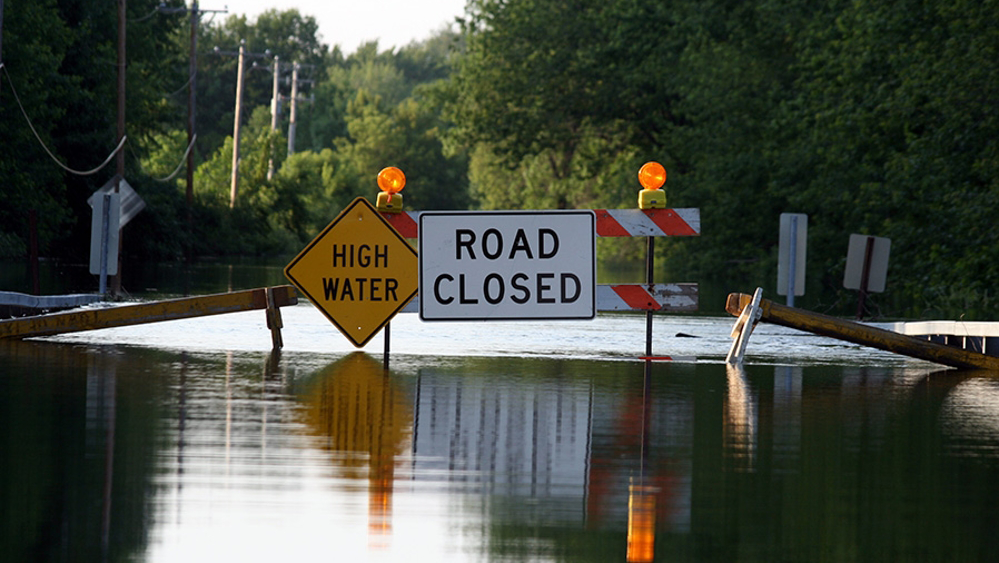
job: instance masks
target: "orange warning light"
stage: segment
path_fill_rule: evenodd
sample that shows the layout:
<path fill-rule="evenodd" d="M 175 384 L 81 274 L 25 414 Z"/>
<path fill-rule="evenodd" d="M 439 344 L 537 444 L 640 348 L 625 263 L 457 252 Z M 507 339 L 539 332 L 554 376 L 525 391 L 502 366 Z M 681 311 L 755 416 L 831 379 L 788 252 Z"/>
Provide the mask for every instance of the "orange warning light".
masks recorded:
<path fill-rule="evenodd" d="M 406 182 L 406 177 L 402 170 L 396 167 L 391 166 L 385 168 L 380 171 L 377 177 L 377 184 L 382 191 L 391 194 L 395 194 L 403 190 Z"/>
<path fill-rule="evenodd" d="M 638 172 L 639 181 L 643 188 L 650 190 L 656 190 L 663 186 L 667 178 L 667 174 L 665 169 L 659 162 L 651 161 L 643 165 Z"/>

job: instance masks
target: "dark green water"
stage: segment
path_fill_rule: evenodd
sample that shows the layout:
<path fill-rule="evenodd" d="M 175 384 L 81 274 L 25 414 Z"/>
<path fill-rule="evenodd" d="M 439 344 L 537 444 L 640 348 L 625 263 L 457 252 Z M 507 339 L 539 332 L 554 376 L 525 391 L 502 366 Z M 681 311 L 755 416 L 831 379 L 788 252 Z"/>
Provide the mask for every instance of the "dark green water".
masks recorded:
<path fill-rule="evenodd" d="M 720 363 L 652 364 L 647 376 L 642 362 L 562 359 L 395 357 L 386 375 L 378 358 L 355 354 L 185 352 L 133 346 L 0 341 L 0 558 L 4 561 L 626 561 L 631 484 L 646 486 L 653 516 L 655 561 L 999 561 L 999 381 L 980 375 L 915 367 L 796 366 L 752 365 L 732 372 Z"/>

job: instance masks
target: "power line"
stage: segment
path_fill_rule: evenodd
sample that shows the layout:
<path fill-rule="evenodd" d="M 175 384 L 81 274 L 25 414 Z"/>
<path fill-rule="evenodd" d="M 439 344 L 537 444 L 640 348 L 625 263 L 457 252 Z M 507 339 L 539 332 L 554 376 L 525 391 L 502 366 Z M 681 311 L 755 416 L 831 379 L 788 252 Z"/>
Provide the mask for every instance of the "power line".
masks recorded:
<path fill-rule="evenodd" d="M 158 182 L 169 182 L 177 175 L 185 163 L 187 156 L 191 151 L 197 138 L 197 134 L 194 134 L 192 139 L 177 166 L 169 176 L 162 178 L 151 177 L 150 173 L 142 164 L 141 159 L 137 159 L 140 167 L 147 175 L 150 175 L 151 179 Z M 135 155 L 134 149 L 132 154 Z"/>
<path fill-rule="evenodd" d="M 58 159 L 46 145 L 36 130 L 24 108 L 17 93 L 5 64 L 0 62 L 0 69 L 2 69 L 7 77 L 10 88 L 19 107 L 30 129 L 41 146 L 49 156 L 55 163 L 66 171 L 74 175 L 85 176 L 95 174 L 108 164 L 123 147 L 128 137 L 123 135 L 119 143 L 102 164 L 95 168 L 87 171 L 80 171 L 70 168 L 62 163 Z"/>

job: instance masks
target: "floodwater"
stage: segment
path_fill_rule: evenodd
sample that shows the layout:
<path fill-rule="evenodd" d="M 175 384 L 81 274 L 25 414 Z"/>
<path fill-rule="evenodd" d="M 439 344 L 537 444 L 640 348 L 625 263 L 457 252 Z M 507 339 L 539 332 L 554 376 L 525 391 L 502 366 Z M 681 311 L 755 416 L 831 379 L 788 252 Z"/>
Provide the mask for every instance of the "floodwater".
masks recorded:
<path fill-rule="evenodd" d="M 309 303 L 282 309 L 284 350 L 273 353 L 263 310 L 0 344 L 0 561 L 203 561 L 593 561 L 998 561 L 999 549 L 999 381 L 994 374 L 958 371 L 768 324 L 756 328 L 743 370 L 725 366 L 733 317 L 656 316 L 653 354 L 672 359 L 644 363 L 645 316 L 603 313 L 594 321 L 463 323 L 422 323 L 415 314 L 398 315 L 392 322 L 387 372 L 381 334 L 359 352 Z M 195 275 L 155 267 L 127 285 L 147 295 L 204 293 L 284 283 L 280 267 L 202 267 Z M 88 291 L 85 287 L 62 287 L 49 293 Z"/>
<path fill-rule="evenodd" d="M 761 325 L 751 340 L 744 370 L 724 365 L 733 318 L 656 316 L 654 353 L 674 360 L 643 362 L 645 321 L 642 315 L 603 315 L 589 322 L 423 323 L 414 314 L 400 315 L 391 324 L 389 370 L 383 370 L 384 339 L 377 335 L 363 351 L 356 351 L 315 308 L 305 303 L 283 309 L 285 349 L 273 354 L 262 311 L 87 332 L 27 341 L 0 341 L 0 552 L 4 561 L 726 561 L 997 561 L 999 551 L 999 380 L 985 374 L 952 370 L 778 327 Z"/>

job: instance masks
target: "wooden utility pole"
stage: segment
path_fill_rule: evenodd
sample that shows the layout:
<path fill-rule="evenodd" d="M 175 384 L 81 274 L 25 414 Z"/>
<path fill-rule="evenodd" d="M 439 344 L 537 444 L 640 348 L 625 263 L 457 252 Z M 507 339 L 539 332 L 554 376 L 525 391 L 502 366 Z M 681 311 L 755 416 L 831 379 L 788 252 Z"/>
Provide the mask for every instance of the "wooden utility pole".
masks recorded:
<path fill-rule="evenodd" d="M 126 109 L 126 50 L 127 0 L 118 0 L 118 14 L 117 85 L 117 142 L 120 144 L 125 135 Z M 118 242 L 118 263 L 117 272 L 111 279 L 111 296 L 118 296 L 121 292 L 122 262 L 122 233 L 119 231 Z M 124 179 L 125 167 L 125 150 L 119 150 L 116 156 L 116 170 L 119 180 L 114 187 L 114 193 L 120 193 L 120 182 Z"/>
<path fill-rule="evenodd" d="M 290 112 L 288 136 L 288 156 L 292 155 L 295 151 L 296 124 L 297 116 L 298 78 L 300 67 L 299 62 L 294 62 L 291 83 L 290 108 Z"/>
<path fill-rule="evenodd" d="M 272 132 L 278 130 L 280 107 L 279 78 L 280 74 L 280 57 L 275 55 L 273 61 L 272 90 L 271 113 L 272 111 L 271 122 L 271 128 Z M 268 165 L 268 173 L 267 177 L 268 181 L 272 180 L 275 172 L 275 162 L 274 155 L 271 154 Z"/>
<path fill-rule="evenodd" d="M 241 40 L 238 53 L 237 85 L 236 90 L 235 112 L 233 134 L 233 152 L 231 176 L 230 209 L 235 207 L 238 192 L 238 174 L 240 154 L 239 146 L 240 136 L 242 100 L 243 95 L 245 59 L 246 47 L 245 40 Z"/>
<path fill-rule="evenodd" d="M 187 130 L 188 144 L 189 148 L 186 160 L 186 196 L 188 233 L 193 239 L 193 194 L 194 172 L 194 155 L 193 144 L 196 131 L 195 120 L 196 110 L 197 41 L 199 16 L 198 11 L 198 1 L 194 0 L 192 4 L 191 13 L 190 46 L 189 77 L 188 114 Z M 191 250 L 189 246 L 186 257 L 191 260 Z"/>

